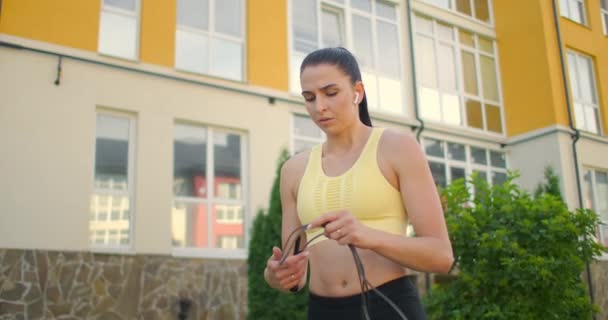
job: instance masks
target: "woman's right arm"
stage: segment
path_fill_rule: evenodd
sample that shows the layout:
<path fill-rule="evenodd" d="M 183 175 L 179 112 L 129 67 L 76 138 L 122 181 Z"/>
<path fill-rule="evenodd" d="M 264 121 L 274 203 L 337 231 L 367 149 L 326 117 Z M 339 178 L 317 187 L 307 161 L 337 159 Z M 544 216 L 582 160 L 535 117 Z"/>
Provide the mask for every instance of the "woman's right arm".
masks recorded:
<path fill-rule="evenodd" d="M 283 254 L 290 254 L 290 252 L 281 253 L 281 249 L 274 247 L 272 254 L 268 260 L 264 273 L 265 281 L 273 288 L 286 292 L 290 292 L 290 289 L 297 286 L 298 291 L 306 285 L 308 256 L 307 251 L 289 257 L 279 266 L 279 262 Z M 282 244 L 286 242 L 287 238 L 292 231 L 301 226 L 297 213 L 296 198 L 296 179 L 300 170 L 301 154 L 291 159 L 287 160 L 281 168 L 280 186 L 280 190 L 282 209 Z M 306 242 L 306 237 L 303 233 L 301 243 Z"/>

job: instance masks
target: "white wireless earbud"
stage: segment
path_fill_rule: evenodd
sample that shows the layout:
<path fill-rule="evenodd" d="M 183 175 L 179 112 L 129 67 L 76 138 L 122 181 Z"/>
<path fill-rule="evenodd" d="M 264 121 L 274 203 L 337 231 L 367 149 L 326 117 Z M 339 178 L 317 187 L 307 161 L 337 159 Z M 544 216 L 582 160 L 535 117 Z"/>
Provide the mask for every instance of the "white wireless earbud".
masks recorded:
<path fill-rule="evenodd" d="M 354 103 L 357 104 L 358 103 L 358 99 L 359 95 L 357 91 L 355 94 L 355 96 Z"/>

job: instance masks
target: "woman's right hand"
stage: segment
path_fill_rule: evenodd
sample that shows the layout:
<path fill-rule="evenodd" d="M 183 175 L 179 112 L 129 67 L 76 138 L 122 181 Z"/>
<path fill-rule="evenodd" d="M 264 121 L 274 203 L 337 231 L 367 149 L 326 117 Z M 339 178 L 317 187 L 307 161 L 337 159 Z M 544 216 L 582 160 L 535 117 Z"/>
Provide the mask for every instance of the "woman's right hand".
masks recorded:
<path fill-rule="evenodd" d="M 266 269 L 265 271 L 266 279 L 270 286 L 285 291 L 290 291 L 290 289 L 300 285 L 300 283 L 307 270 L 308 252 L 304 251 L 296 255 L 286 258 L 282 264 L 279 263 L 282 257 L 282 251 L 277 247 L 273 247 L 273 255 L 268 259 Z"/>

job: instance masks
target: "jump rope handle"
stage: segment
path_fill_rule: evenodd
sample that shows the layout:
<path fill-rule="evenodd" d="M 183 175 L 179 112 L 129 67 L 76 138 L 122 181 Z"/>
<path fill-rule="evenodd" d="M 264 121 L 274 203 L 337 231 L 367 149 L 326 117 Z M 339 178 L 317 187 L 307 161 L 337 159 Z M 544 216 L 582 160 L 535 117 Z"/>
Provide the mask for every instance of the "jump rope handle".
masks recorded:
<path fill-rule="evenodd" d="M 301 237 L 297 237 L 295 243 L 293 254 L 296 255 L 299 253 L 300 253 L 300 243 Z M 290 292 L 294 293 L 298 292 L 298 284 L 290 289 Z"/>

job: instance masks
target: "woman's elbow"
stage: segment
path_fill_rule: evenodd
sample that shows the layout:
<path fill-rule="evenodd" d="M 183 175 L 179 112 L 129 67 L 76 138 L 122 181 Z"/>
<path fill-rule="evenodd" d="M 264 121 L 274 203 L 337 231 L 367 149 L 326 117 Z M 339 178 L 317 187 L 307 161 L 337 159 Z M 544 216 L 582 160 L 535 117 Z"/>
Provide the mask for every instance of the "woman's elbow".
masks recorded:
<path fill-rule="evenodd" d="M 437 257 L 435 264 L 434 272 L 444 274 L 446 274 L 450 272 L 454 263 L 454 258 L 453 254 L 451 247 L 444 250 L 441 250 L 441 252 Z"/>

